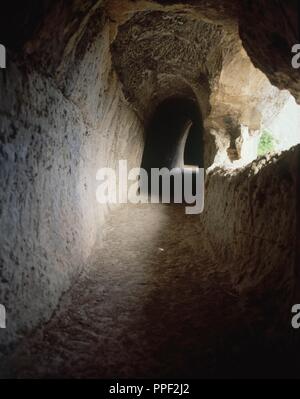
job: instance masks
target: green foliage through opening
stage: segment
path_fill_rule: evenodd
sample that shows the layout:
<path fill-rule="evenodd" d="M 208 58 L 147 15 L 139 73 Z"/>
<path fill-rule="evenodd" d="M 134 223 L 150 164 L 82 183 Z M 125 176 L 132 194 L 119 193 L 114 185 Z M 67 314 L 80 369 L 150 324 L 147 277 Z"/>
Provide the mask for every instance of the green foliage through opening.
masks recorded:
<path fill-rule="evenodd" d="M 262 156 L 267 154 L 268 153 L 275 151 L 275 147 L 276 141 L 270 132 L 266 130 L 264 130 L 260 139 L 259 145 L 258 148 L 258 156 Z"/>

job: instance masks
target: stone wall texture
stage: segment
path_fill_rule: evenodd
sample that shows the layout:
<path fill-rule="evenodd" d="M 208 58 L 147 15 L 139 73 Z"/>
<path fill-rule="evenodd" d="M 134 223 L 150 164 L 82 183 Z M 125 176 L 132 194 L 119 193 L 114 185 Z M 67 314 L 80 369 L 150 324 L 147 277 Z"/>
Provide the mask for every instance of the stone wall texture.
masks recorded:
<path fill-rule="evenodd" d="M 275 315 L 276 320 L 285 321 L 285 325 L 289 325 L 286 321 L 289 317 L 291 307 L 299 295 L 299 266 L 297 258 L 297 233 L 298 229 L 297 214 L 299 188 L 298 173 L 300 154 L 300 145 L 275 156 L 261 157 L 241 170 L 227 171 L 218 168 L 208 174 L 206 184 L 206 204 L 203 219 L 204 223 L 203 240 L 211 254 L 224 270 L 229 270 L 237 295 L 243 295 L 250 300 L 252 292 L 259 293 L 260 303 L 261 308 L 266 309 L 267 318 Z"/>
<path fill-rule="evenodd" d="M 140 165 L 143 145 L 143 130 L 139 121 L 124 99 L 119 82 L 112 68 L 109 47 L 109 26 L 101 13 L 96 16 L 101 19 L 95 33 L 93 19 L 86 22 L 85 33 L 74 44 L 73 52 L 79 55 L 70 61 L 67 70 L 57 75 L 51 71 L 53 64 L 49 65 L 50 74 L 46 75 L 44 64 L 37 65 L 33 60 L 23 59 L 17 54 L 0 76 L 0 178 L 1 182 L 0 203 L 0 285 L 0 303 L 6 304 L 8 327 L 1 336 L 0 350 L 9 351 L 9 345 L 28 332 L 40 322 L 49 318 L 63 292 L 67 290 L 87 263 L 95 241 L 101 239 L 102 226 L 109 208 L 96 202 L 96 171 L 102 167 L 116 167 L 119 159 L 127 159 L 131 167 Z"/>

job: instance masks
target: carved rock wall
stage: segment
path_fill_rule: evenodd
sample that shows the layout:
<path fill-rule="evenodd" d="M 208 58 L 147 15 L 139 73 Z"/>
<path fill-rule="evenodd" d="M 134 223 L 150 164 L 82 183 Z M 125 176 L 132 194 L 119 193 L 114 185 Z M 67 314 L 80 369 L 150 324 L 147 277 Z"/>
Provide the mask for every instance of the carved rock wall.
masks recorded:
<path fill-rule="evenodd" d="M 109 47 L 110 28 L 101 10 L 93 16 L 98 22 L 96 30 L 93 17 L 85 21 L 85 30 L 79 37 L 70 35 L 67 47 L 62 52 L 66 62 L 60 61 L 64 68 L 55 62 L 56 51 L 49 46 L 54 55 L 47 67 L 44 56 L 45 42 L 42 49 L 38 47 L 39 40 L 31 42 L 31 48 L 37 48 L 31 56 L 11 50 L 7 69 L 0 72 L 0 178 L 1 182 L 0 203 L 0 303 L 5 304 L 7 309 L 8 328 L 1 334 L 0 351 L 7 352 L 13 343 L 42 321 L 49 319 L 63 292 L 68 289 L 81 271 L 86 267 L 95 242 L 101 240 L 103 223 L 109 210 L 108 206 L 96 203 L 96 171 L 102 167 L 116 167 L 119 159 L 128 159 L 130 168 L 138 166 L 141 161 L 143 145 L 143 130 L 138 118 L 125 101 L 118 79 L 112 68 Z M 64 26 L 62 7 L 59 20 L 48 20 L 57 32 L 68 31 L 72 24 Z M 56 41 L 57 46 L 63 45 Z"/>

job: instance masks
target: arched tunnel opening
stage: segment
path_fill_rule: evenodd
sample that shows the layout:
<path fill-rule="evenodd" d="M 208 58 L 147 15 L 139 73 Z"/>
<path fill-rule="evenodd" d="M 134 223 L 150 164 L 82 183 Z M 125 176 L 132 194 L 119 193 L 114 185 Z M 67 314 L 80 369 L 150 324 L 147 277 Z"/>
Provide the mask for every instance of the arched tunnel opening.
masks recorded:
<path fill-rule="evenodd" d="M 183 98 L 170 98 L 162 102 L 156 109 L 150 120 L 146 129 L 146 140 L 142 163 L 142 167 L 146 170 L 153 168 L 182 168 L 186 165 L 190 165 L 204 168 L 203 128 L 201 114 L 196 101 Z"/>
<path fill-rule="evenodd" d="M 175 192 L 175 186 L 176 177 L 180 176 L 182 180 L 181 197 L 184 201 L 185 180 L 183 179 L 188 172 L 192 174 L 191 195 L 196 195 L 196 168 L 204 168 L 203 126 L 202 117 L 196 99 L 189 99 L 177 97 L 167 98 L 157 106 L 146 127 L 146 139 L 141 166 L 149 175 L 148 181 L 147 194 L 151 193 L 151 171 L 155 168 L 161 169 L 165 168 L 174 173 L 169 177 L 171 182 L 170 191 L 171 189 L 170 197 L 174 202 Z M 163 187 L 163 176 L 160 176 L 159 198 L 162 200 Z"/>
<path fill-rule="evenodd" d="M 299 70 L 293 67 L 291 50 L 298 39 L 297 2 L 260 0 L 204 1 L 82 0 L 28 1 L 19 6 L 14 0 L 0 18 L 0 378 L 253 378 L 258 377 L 299 378 L 299 360 L 295 355 L 300 348 L 299 231 L 300 112 Z M 202 214 L 187 215 L 183 206 L 174 201 L 167 203 L 132 202 L 129 193 L 139 191 L 133 177 L 141 167 L 150 174 L 153 169 L 205 170 L 205 205 Z M 99 186 L 107 201 L 98 201 Z"/>

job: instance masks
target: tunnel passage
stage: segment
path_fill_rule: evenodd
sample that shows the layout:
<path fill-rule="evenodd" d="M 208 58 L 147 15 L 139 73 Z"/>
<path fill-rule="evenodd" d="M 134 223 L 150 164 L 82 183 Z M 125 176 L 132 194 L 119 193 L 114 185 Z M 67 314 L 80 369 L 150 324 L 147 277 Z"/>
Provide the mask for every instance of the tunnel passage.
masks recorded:
<path fill-rule="evenodd" d="M 142 163 L 142 167 L 148 171 L 152 167 L 159 168 L 165 167 L 171 169 L 177 167 L 181 168 L 185 165 L 190 165 L 203 167 L 203 128 L 201 114 L 195 101 L 183 98 L 171 98 L 164 101 L 159 105 L 150 119 L 146 132 L 146 143 Z"/>
<path fill-rule="evenodd" d="M 299 220 L 298 203 L 296 212 L 296 188 L 299 148 L 276 159 L 262 159 L 245 169 L 243 173 L 214 170 L 207 182 L 206 208 L 202 219 L 181 217 L 176 207 L 154 207 L 154 212 L 136 208 L 117 215 L 115 224 L 107 219 L 111 209 L 96 204 L 96 172 L 101 167 L 114 167 L 120 159 L 128 159 L 129 168 L 140 165 L 144 147 L 143 127 L 140 121 L 149 108 L 149 98 L 163 99 L 170 90 L 182 95 L 185 81 L 197 93 L 205 125 L 205 157 L 210 152 L 214 159 L 214 142 L 209 152 L 209 125 L 222 149 L 232 137 L 227 131 L 223 115 L 240 115 L 252 119 L 252 110 L 267 99 L 276 98 L 271 91 L 261 88 L 247 71 L 248 58 L 240 56 L 241 39 L 252 61 L 278 86 L 289 89 L 299 97 L 298 71 L 292 69 L 290 63 L 290 45 L 277 48 L 270 32 L 275 32 L 287 43 L 295 43 L 286 30 L 293 7 L 285 5 L 290 12 L 283 15 L 279 6 L 265 0 L 251 1 L 214 2 L 206 11 L 207 2 L 186 1 L 176 7 L 163 6 L 143 1 L 42 0 L 25 7 L 13 3 L 10 15 L 2 14 L 0 42 L 7 46 L 9 58 L 7 70 L 1 72 L 0 127 L 1 201 L 0 274 L 0 300 L 7 308 L 8 327 L 0 336 L 0 368 L 6 368 L 1 356 L 11 353 L 16 343 L 29 335 L 40 324 L 45 330 L 35 352 L 33 344 L 26 350 L 28 367 L 33 374 L 68 376 L 81 375 L 104 376 L 109 364 L 116 365 L 111 375 L 120 376 L 124 367 L 130 377 L 137 376 L 149 348 L 161 350 L 157 370 L 165 372 L 161 358 L 170 362 L 171 371 L 180 372 L 187 364 L 189 375 L 204 375 L 194 355 L 198 347 L 199 362 L 208 349 L 212 355 L 209 364 L 212 375 L 227 373 L 227 357 L 240 353 L 234 372 L 247 365 L 256 373 L 260 357 L 251 362 L 242 352 L 252 337 L 264 343 L 289 324 L 291 296 L 299 284 L 299 266 L 295 262 L 296 219 Z M 193 134 L 202 139 L 190 113 L 197 105 L 191 100 L 170 98 L 159 105 L 148 127 L 156 121 L 162 136 L 155 139 L 148 128 L 143 167 L 150 158 L 149 167 L 173 166 L 179 163 L 192 164 L 203 157 L 204 148 L 194 143 Z M 50 332 L 47 322 L 70 287 L 62 319 L 70 324 L 66 328 L 55 318 Z M 72 284 L 83 271 L 89 275 L 79 288 Z M 199 348 L 199 333 L 211 340 L 207 348 Z M 149 353 L 143 375 L 148 377 L 153 357 Z M 106 227 L 115 230 L 102 247 Z M 95 256 L 96 278 L 89 273 Z M 45 352 L 48 348 L 54 356 L 52 366 Z M 224 359 L 224 368 L 218 363 L 218 371 L 214 365 L 215 359 Z M 136 336 L 133 329 L 141 321 L 140 335 Z M 36 351 L 46 364 L 46 368 L 36 359 Z M 142 348 L 135 363 L 135 348 Z M 260 349 L 254 346 L 253 357 L 260 354 Z M 237 11 L 238 16 L 231 16 L 231 6 Z M 25 369 L 24 362 L 17 361 L 19 367 Z M 162 120 L 169 121 L 164 131 Z M 246 123 L 238 118 L 236 126 Z M 270 11 L 261 15 L 263 7 Z M 33 13 L 33 4 L 40 4 Z M 268 164 L 257 174 L 263 163 Z M 145 256 L 141 261 L 141 246 Z"/>
<path fill-rule="evenodd" d="M 197 177 L 195 169 L 191 171 L 191 167 L 204 168 L 203 129 L 202 116 L 195 100 L 177 97 L 164 100 L 156 109 L 149 121 L 146 131 L 146 142 L 142 162 L 142 168 L 148 172 L 148 193 L 153 193 L 153 187 L 151 187 L 151 169 L 156 168 L 162 169 L 166 168 L 170 170 L 175 169 L 170 178 L 171 185 L 170 190 L 170 201 L 178 202 L 175 198 L 175 188 L 174 184 L 176 177 L 180 173 L 183 181 L 181 198 L 184 199 L 185 182 L 185 175 L 192 172 L 192 190 L 191 195 L 195 195 L 196 191 Z M 161 175 L 158 196 L 162 201 L 163 185 L 163 178 Z"/>

